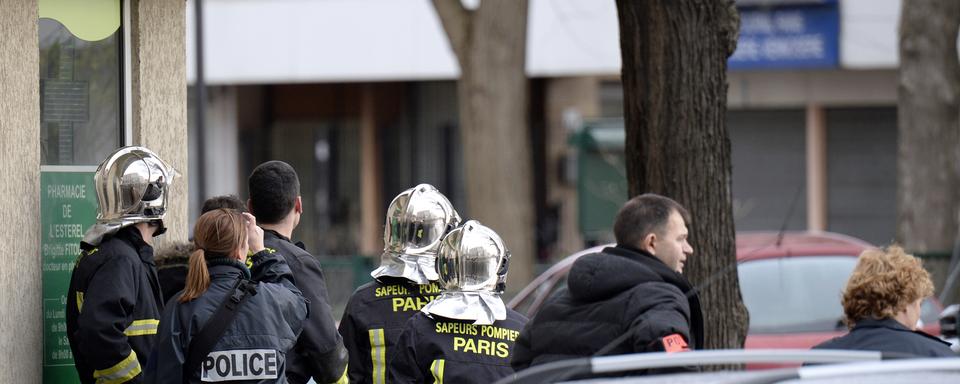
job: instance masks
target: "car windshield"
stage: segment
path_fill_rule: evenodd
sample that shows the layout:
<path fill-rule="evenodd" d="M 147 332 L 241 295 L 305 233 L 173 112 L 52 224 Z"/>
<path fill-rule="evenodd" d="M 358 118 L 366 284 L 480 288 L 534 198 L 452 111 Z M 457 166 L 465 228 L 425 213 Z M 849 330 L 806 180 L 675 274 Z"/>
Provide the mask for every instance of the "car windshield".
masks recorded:
<path fill-rule="evenodd" d="M 740 264 L 738 270 L 743 298 L 750 315 L 750 333 L 825 332 L 830 332 L 845 329 L 841 321 L 843 312 L 840 302 L 843 287 L 856 265 L 857 258 L 849 256 L 809 256 L 805 257 L 789 257 L 748 261 Z"/>

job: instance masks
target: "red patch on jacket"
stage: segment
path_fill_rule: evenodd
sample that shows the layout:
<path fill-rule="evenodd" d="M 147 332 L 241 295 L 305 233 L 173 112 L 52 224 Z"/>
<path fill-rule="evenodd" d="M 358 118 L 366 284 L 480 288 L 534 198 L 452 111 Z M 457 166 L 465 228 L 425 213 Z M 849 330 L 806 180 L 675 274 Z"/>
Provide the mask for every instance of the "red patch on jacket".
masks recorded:
<path fill-rule="evenodd" d="M 690 350 L 688 346 L 683 337 L 679 334 L 672 334 L 662 338 L 662 342 L 664 349 L 667 353 L 681 352 Z"/>

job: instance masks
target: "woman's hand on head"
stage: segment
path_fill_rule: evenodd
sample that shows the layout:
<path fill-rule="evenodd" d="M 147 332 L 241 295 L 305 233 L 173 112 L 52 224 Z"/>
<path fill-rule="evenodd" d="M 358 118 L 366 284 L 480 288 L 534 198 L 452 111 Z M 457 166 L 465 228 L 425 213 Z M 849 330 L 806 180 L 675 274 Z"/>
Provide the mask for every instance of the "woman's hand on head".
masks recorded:
<path fill-rule="evenodd" d="M 263 231 L 258 225 L 257 227 L 256 219 L 252 214 L 244 212 L 243 215 L 246 220 L 246 226 L 249 251 L 255 254 L 263 250 L 264 250 L 263 237 Z"/>

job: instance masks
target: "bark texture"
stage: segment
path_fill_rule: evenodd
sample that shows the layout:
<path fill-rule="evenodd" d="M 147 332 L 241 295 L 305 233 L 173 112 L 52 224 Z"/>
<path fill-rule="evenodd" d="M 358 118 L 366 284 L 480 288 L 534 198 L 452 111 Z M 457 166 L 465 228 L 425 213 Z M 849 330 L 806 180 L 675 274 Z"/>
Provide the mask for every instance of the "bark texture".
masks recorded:
<path fill-rule="evenodd" d="M 433 0 L 434 4 L 460 65 L 461 73 L 458 85 L 458 96 L 467 201 L 466 218 L 474 218 L 498 232 L 512 253 L 507 287 L 507 291 L 517 291 L 531 278 L 535 249 L 532 174 L 532 155 L 527 124 L 528 112 L 528 83 L 525 73 L 527 0 L 484 0 L 476 10 L 468 10 L 455 0 Z"/>
<path fill-rule="evenodd" d="M 958 62 L 957 39 L 960 26 L 960 2 L 953 0 L 916 0 L 903 3 L 900 24 L 900 64 L 898 98 L 898 218 L 897 239 L 907 250 L 918 253 L 950 253 L 958 233 L 958 216 L 960 212 L 960 96 L 960 66 Z"/>
<path fill-rule="evenodd" d="M 695 253 L 688 261 L 684 273 L 695 286 L 699 286 L 705 323 L 705 345 L 707 349 L 743 347 L 748 324 L 748 314 L 742 301 L 736 269 L 734 226 L 732 213 L 730 144 L 726 127 L 727 59 L 735 48 L 740 20 L 732 1 L 704 0 L 618 0 L 626 138 L 627 176 L 630 196 L 651 192 L 674 198 L 691 212 L 692 222 L 688 224 Z"/>

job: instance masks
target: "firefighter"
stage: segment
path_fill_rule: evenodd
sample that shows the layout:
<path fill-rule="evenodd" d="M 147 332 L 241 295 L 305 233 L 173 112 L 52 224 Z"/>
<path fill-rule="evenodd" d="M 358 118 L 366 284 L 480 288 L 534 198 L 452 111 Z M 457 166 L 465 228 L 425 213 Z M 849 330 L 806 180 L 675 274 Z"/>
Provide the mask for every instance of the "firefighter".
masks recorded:
<path fill-rule="evenodd" d="M 68 337 L 81 383 L 121 383 L 141 381 L 141 369 L 154 345 L 163 299 L 154 263 L 153 239 L 166 231 L 162 219 L 168 203 L 170 183 L 176 172 L 148 148 L 133 146 L 118 149 L 100 164 L 94 176 L 99 208 L 96 222 L 85 234 L 81 243 L 81 254 L 75 263 L 67 296 L 66 319 Z"/>
<path fill-rule="evenodd" d="M 285 383 L 286 355 L 296 341 L 307 315 L 307 303 L 293 282 L 291 270 L 281 256 L 264 249 L 263 234 L 252 215 L 220 207 L 206 213 L 198 219 L 194 233 L 196 250 L 191 254 L 185 288 L 164 311 L 160 327 L 158 345 L 145 369 L 145 384 L 212 382 L 252 380 L 261 383 Z M 231 312 L 220 308 L 235 298 L 237 303 Z M 249 251 L 252 269 L 246 268 Z"/>
<path fill-rule="evenodd" d="M 384 234 L 384 250 L 381 256 L 381 265 L 370 274 L 376 280 L 358 288 L 350 298 L 339 326 L 339 330 L 349 354 L 349 379 L 351 383 L 364 383 L 383 384 L 386 377 L 386 364 L 394 353 L 394 346 L 406 321 L 440 293 L 435 267 L 436 253 L 443 235 L 460 224 L 460 217 L 447 198 L 430 184 L 420 184 L 401 193 L 393 199 L 387 210 Z"/>
<path fill-rule="evenodd" d="M 291 383 L 300 384 L 308 382 L 312 377 L 316 383 L 324 384 L 346 379 L 347 353 L 335 324 L 322 269 L 318 259 L 305 250 L 302 242 L 294 242 L 291 238 L 293 230 L 299 223 L 303 208 L 297 172 L 287 163 L 280 161 L 268 161 L 256 167 L 248 178 L 249 198 L 247 202 L 249 212 L 255 216 L 258 224 L 264 231 L 264 243 L 266 250 L 280 254 L 290 267 L 297 287 L 308 301 L 309 315 L 294 349 L 287 355 L 286 374 Z"/>
<path fill-rule="evenodd" d="M 492 383 L 514 372 L 510 365 L 510 356 L 516 339 L 527 320 L 523 315 L 505 307 L 500 296 L 504 291 L 509 254 L 496 232 L 472 220 L 450 232 L 442 241 L 438 252 L 437 265 L 442 294 L 406 322 L 399 340 L 396 353 L 388 366 L 389 381 L 400 383 Z"/>

